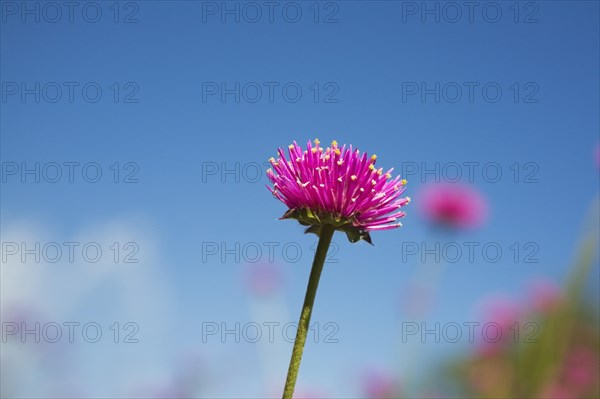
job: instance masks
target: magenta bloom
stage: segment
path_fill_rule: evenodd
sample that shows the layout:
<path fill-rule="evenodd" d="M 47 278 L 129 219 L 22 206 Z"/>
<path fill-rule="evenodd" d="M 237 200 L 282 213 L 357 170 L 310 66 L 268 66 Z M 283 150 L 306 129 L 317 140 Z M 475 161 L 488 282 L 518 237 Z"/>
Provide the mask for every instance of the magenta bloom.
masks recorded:
<path fill-rule="evenodd" d="M 426 186 L 421 193 L 419 200 L 423 214 L 429 220 L 437 225 L 453 228 L 469 228 L 476 227 L 482 224 L 487 214 L 487 203 L 479 192 L 467 185 L 456 183 L 438 183 Z"/>
<path fill-rule="evenodd" d="M 337 229 L 345 232 L 352 243 L 362 239 L 370 242 L 369 231 L 392 229 L 402 225 L 397 221 L 406 214 L 399 209 L 410 202 L 410 198 L 401 196 L 405 189 L 406 180 L 401 180 L 399 176 L 392 179 L 391 169 L 384 173 L 383 168 L 375 168 L 376 154 L 369 157 L 366 153 L 360 154 L 359 150 L 344 146 L 340 148 L 335 140 L 327 149 L 319 146 L 319 140 L 315 140 L 313 145 L 309 141 L 305 151 L 294 142 L 288 149 L 289 161 L 281 147 L 278 152 L 278 159 L 271 158 L 270 162 L 273 168 L 267 171 L 267 176 L 273 184 L 272 188 L 268 187 L 275 197 L 287 205 L 289 209 L 282 218 L 292 218 L 309 227 L 306 232 L 316 232 L 321 224 L 331 224 Z"/>

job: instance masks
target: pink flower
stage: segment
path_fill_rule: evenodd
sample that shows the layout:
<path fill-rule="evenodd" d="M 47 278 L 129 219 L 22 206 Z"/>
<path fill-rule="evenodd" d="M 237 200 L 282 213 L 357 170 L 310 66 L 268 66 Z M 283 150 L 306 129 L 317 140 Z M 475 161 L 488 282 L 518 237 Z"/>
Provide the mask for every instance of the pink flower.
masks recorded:
<path fill-rule="evenodd" d="M 492 356 L 504 349 L 509 342 L 514 341 L 514 329 L 517 328 L 521 319 L 522 313 L 518 304 L 510 299 L 503 297 L 490 297 L 483 304 L 483 309 L 485 322 L 481 326 L 481 332 L 479 344 L 477 349 L 480 354 L 484 356 Z"/>
<path fill-rule="evenodd" d="M 585 348 L 575 348 L 569 353 L 565 362 L 565 377 L 567 382 L 571 385 L 575 387 L 585 388 L 591 384 L 593 384 L 598 375 L 598 357 L 592 350 Z"/>
<path fill-rule="evenodd" d="M 446 227 L 455 228 L 468 228 L 477 227 L 483 223 L 487 213 L 487 206 L 486 202 L 480 193 L 474 189 L 466 185 L 458 183 L 437 183 L 426 186 L 421 193 L 420 202 L 421 210 L 426 218 L 435 224 Z"/>
<path fill-rule="evenodd" d="M 292 218 L 309 227 L 306 232 L 316 232 L 321 224 L 331 224 L 338 230 L 345 232 L 352 243 L 362 239 L 370 242 L 369 231 L 392 229 L 401 226 L 398 220 L 406 215 L 399 209 L 409 203 L 410 198 L 401 196 L 404 191 L 406 182 L 398 177 L 392 178 L 391 169 L 384 173 L 383 169 L 375 167 L 376 155 L 369 156 L 365 153 L 360 155 L 359 150 L 344 146 L 340 148 L 335 140 L 330 146 L 324 150 L 317 138 L 313 147 L 309 141 L 305 151 L 294 142 L 288 149 L 289 161 L 281 147 L 278 152 L 278 159 L 271 158 L 270 162 L 273 168 L 266 172 L 274 188 L 268 187 L 275 197 L 287 205 L 289 209 L 282 218 Z"/>
<path fill-rule="evenodd" d="M 391 375 L 378 371 L 373 370 L 366 374 L 364 381 L 364 393 L 365 397 L 373 399 L 384 399 L 397 397 L 396 390 L 396 382 Z"/>
<path fill-rule="evenodd" d="M 537 280 L 531 284 L 531 302 L 534 310 L 541 313 L 546 313 L 555 309 L 563 300 L 563 296 L 560 288 L 552 282 L 544 280 Z"/>

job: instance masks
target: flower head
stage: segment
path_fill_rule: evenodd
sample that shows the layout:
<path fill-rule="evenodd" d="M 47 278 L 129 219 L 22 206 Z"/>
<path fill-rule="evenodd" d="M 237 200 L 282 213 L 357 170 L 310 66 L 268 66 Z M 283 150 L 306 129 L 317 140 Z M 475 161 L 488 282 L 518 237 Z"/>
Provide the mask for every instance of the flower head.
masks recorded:
<path fill-rule="evenodd" d="M 289 209 L 282 218 L 293 218 L 308 227 L 307 232 L 318 233 L 321 224 L 331 224 L 338 230 L 345 232 L 352 243 L 362 239 L 370 242 L 369 231 L 392 229 L 402 225 L 397 220 L 406 214 L 399 209 L 410 202 L 410 198 L 401 196 L 405 189 L 406 181 L 399 177 L 392 178 L 391 169 L 384 173 L 383 169 L 375 167 L 377 156 L 373 155 L 369 157 L 366 153 L 360 154 L 359 150 L 344 146 L 340 147 L 336 141 L 331 142 L 331 147 L 323 148 L 317 138 L 314 143 L 308 142 L 305 151 L 295 142 L 288 147 L 289 160 L 281 147 L 278 152 L 278 159 L 271 158 L 270 162 L 273 168 L 267 171 L 268 178 L 273 183 L 273 187 L 268 187 L 275 197 L 287 205 Z"/>
<path fill-rule="evenodd" d="M 438 183 L 426 186 L 421 194 L 419 203 L 424 216 L 436 225 L 457 229 L 476 227 L 482 224 L 486 216 L 487 210 L 486 202 L 479 192 L 472 188 L 466 185 L 457 183 Z"/>

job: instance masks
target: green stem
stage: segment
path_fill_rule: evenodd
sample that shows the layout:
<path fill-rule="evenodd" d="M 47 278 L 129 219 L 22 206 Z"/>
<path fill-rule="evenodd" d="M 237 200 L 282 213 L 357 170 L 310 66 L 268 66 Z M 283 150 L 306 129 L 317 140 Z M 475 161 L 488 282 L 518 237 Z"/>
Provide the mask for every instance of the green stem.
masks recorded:
<path fill-rule="evenodd" d="M 321 227 L 318 245 L 316 250 L 303 305 L 291 358 L 282 399 L 292 399 L 299 369 L 309 326 L 314 302 L 320 277 L 331 241 L 335 230 L 332 225 L 326 224 Z"/>

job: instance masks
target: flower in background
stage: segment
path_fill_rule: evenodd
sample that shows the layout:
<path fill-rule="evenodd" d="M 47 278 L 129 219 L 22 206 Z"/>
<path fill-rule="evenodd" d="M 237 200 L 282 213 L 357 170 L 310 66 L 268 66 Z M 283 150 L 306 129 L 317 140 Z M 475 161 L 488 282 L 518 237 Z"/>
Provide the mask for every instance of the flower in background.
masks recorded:
<path fill-rule="evenodd" d="M 571 349 L 565 360 L 564 369 L 564 376 L 565 382 L 575 390 L 579 390 L 584 389 L 594 383 L 598 377 L 599 369 L 599 362 L 597 353 L 586 347 L 577 347 L 572 349 Z"/>
<path fill-rule="evenodd" d="M 270 295 L 277 291 L 277 289 L 282 285 L 282 276 L 280 268 L 276 264 L 270 263 L 260 263 L 258 264 L 254 264 L 248 265 L 248 270 L 246 270 L 245 279 L 246 286 L 250 293 L 261 297 Z"/>
<path fill-rule="evenodd" d="M 363 383 L 363 392 L 366 397 L 372 399 L 385 399 L 397 397 L 396 390 L 396 381 L 392 376 L 383 372 L 372 370 L 365 375 Z"/>
<path fill-rule="evenodd" d="M 557 306 L 561 304 L 563 300 L 563 294 L 561 289 L 554 283 L 548 280 L 539 279 L 531 283 L 529 292 L 530 294 L 530 302 L 533 309 L 540 313 L 547 313 L 557 308 Z"/>
<path fill-rule="evenodd" d="M 482 306 L 485 322 L 482 326 L 482 332 L 478 348 L 479 353 L 484 356 L 490 356 L 495 354 L 504 349 L 506 345 L 512 341 L 515 324 L 521 320 L 522 312 L 518 303 L 503 297 L 494 297 L 486 300 Z"/>
<path fill-rule="evenodd" d="M 487 215 L 487 204 L 481 193 L 470 186 L 459 183 L 436 183 L 427 185 L 422 191 L 419 200 L 420 208 L 425 218 L 435 225 L 453 229 L 473 228 L 481 225 L 484 221 Z"/>
<path fill-rule="evenodd" d="M 563 361 L 560 372 L 557 379 L 544 388 L 540 397 L 544 399 L 565 399 L 567 398 L 580 399 L 592 397 L 597 397 L 598 376 L 600 371 L 598 353 L 594 350 L 588 347 L 581 345 L 570 349 L 566 357 Z"/>
<path fill-rule="evenodd" d="M 308 227 L 307 232 L 316 233 L 321 225 L 329 224 L 346 233 L 351 243 L 363 239 L 370 243 L 369 231 L 392 229 L 402 225 L 397 221 L 406 214 L 399 209 L 409 203 L 410 198 L 401 196 L 405 190 L 406 180 L 401 180 L 399 176 L 392 178 L 393 167 L 386 172 L 375 166 L 377 155 L 368 156 L 365 152 L 361 157 L 359 150 L 345 145 L 340 148 L 335 140 L 325 149 L 320 146 L 319 139 L 314 139 L 314 147 L 309 140 L 305 151 L 295 142 L 288 147 L 289 161 L 281 147 L 278 152 L 278 159 L 271 158 L 270 162 L 273 168 L 267 171 L 267 175 L 274 188 L 268 187 L 272 194 L 290 208 L 281 219 L 293 218 Z"/>

